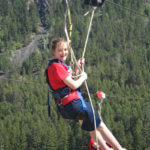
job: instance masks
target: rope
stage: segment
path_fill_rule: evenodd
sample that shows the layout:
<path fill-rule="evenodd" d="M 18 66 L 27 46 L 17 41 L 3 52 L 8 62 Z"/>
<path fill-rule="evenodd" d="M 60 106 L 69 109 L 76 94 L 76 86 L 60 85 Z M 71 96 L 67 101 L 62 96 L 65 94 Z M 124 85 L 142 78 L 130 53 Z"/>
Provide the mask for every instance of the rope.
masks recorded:
<path fill-rule="evenodd" d="M 69 23 L 69 39 L 70 37 L 69 45 L 71 43 L 72 29 L 72 24 L 70 12 L 70 8 L 67 0 L 66 1 L 67 7 L 67 11 Z"/>
<path fill-rule="evenodd" d="M 72 24 L 70 12 L 70 8 L 68 2 L 68 0 L 66 0 L 67 9 L 65 15 L 65 24 L 64 22 L 65 26 L 65 31 L 67 38 L 68 44 L 71 45 L 72 30 Z M 71 53 L 70 58 L 71 56 L 70 66 L 74 66 L 74 54 L 72 50 L 71 49 Z M 67 28 L 67 22 L 66 24 L 67 20 L 66 22 L 67 18 L 67 14 L 68 15 L 69 27 L 69 33 L 68 35 Z"/>
<path fill-rule="evenodd" d="M 88 97 L 89 95 L 89 100 L 90 100 L 93 113 L 94 119 L 94 124 L 96 137 L 97 149 L 98 149 L 97 133 L 96 130 L 97 132 L 96 127 L 96 122 L 94 109 L 91 98 L 87 83 L 85 80 L 85 86 L 87 91 Z M 89 38 L 89 34 L 91 29 L 92 22 L 94 15 L 95 9 L 97 8 L 93 8 L 91 19 L 89 27 L 87 36 L 83 52 L 82 57 L 83 59 L 85 54 L 88 38 Z M 64 28 L 68 43 L 70 41 L 67 29 L 66 22 L 66 13 L 65 16 L 65 27 Z M 81 71 L 82 71 L 77 62 L 76 58 L 72 49 L 71 47 L 71 53 L 75 62 L 77 66 L 81 73 Z M 68 8 L 69 6 L 68 5 L 68 1 L 66 0 L 67 6 Z M 83 69 L 84 71 L 84 66 Z"/>
<path fill-rule="evenodd" d="M 136 11 L 121 5 L 108 0 L 105 1 L 107 2 L 114 5 L 126 10 L 130 11 L 130 12 L 140 16 L 145 17 L 147 18 L 148 16 L 141 14 L 140 13 Z"/>
<path fill-rule="evenodd" d="M 75 62 L 76 65 L 80 72 L 82 71 L 78 63 L 77 64 L 77 59 L 76 58 L 73 50 L 71 46 L 70 47 L 71 57 L 72 61 Z M 67 12 L 66 10 L 65 17 L 64 29 L 66 36 L 67 40 L 70 46 L 70 40 L 70 39 L 67 29 L 67 25 L 66 20 L 67 16 Z M 66 0 L 67 7 L 67 11 L 69 8 L 68 1 Z M 71 14 L 69 17 L 71 21 Z"/>
<path fill-rule="evenodd" d="M 81 72 L 81 69 L 78 63 L 77 62 L 76 58 L 73 51 L 72 47 L 70 47 L 70 51 L 73 59 L 76 65 Z M 65 25 L 64 28 L 66 36 L 68 42 L 68 44 L 70 40 L 69 37 L 67 29 L 66 23 L 65 21 Z M 66 19 L 66 15 L 65 13 L 65 17 Z"/>
<path fill-rule="evenodd" d="M 100 102 L 98 102 L 98 108 L 99 106 L 98 113 L 99 115 L 102 121 L 103 121 L 101 114 L 101 110 L 103 101 L 104 99 L 102 97 Z"/>
<path fill-rule="evenodd" d="M 95 11 L 96 8 L 94 6 L 92 13 L 90 22 L 88 31 L 85 43 L 84 48 L 82 55 L 82 58 L 84 58 L 86 50 L 88 40 L 90 31 L 91 29 L 93 19 Z"/>
<path fill-rule="evenodd" d="M 91 105 L 94 119 L 94 125 L 95 131 L 96 139 L 95 143 L 96 141 L 97 150 L 98 148 L 98 143 L 97 136 L 96 121 L 94 109 L 92 101 L 89 90 L 87 83 L 87 81 L 84 81 L 87 92 Z M 86 50 L 87 44 L 89 38 L 89 34 L 91 30 L 92 23 L 94 15 L 96 8 L 97 7 L 93 7 L 92 13 L 89 26 L 87 35 L 85 43 L 84 48 L 82 55 L 82 58 L 84 58 Z M 82 66 L 82 70 L 84 71 L 84 66 Z M 87 13 L 86 14 L 87 16 Z"/>
<path fill-rule="evenodd" d="M 98 142 L 97 138 L 97 134 L 96 130 L 97 132 L 96 125 L 96 121 L 94 109 L 92 101 L 89 90 L 87 83 L 87 81 L 83 82 L 85 83 L 85 85 L 87 92 L 91 105 L 94 119 L 94 127 L 95 129 L 96 141 L 95 140 L 97 148 L 98 150 Z"/>

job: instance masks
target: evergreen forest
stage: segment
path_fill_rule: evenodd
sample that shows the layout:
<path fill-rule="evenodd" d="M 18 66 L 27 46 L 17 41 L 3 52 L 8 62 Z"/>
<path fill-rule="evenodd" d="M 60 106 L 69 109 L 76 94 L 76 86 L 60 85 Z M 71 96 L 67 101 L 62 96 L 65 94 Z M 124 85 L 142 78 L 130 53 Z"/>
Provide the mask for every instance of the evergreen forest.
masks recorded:
<path fill-rule="evenodd" d="M 51 39 L 58 37 L 66 37 L 64 30 L 65 18 L 65 14 L 67 7 L 65 0 L 0 0 L 0 150 L 88 150 L 88 144 L 90 137 L 89 133 L 82 130 L 77 121 L 64 119 L 58 115 L 57 109 L 50 93 L 51 117 L 48 117 L 47 106 L 47 92 L 48 88 L 44 76 L 44 72 L 49 59 L 52 58 L 51 49 Z M 94 107 L 98 109 L 97 101 L 100 101 L 96 95 L 97 89 L 107 94 L 101 108 L 102 119 L 118 140 L 127 150 L 150 150 L 150 0 L 106 0 L 102 7 L 96 9 L 95 12 L 85 54 L 85 71 L 88 75 L 87 81 L 92 100 Z M 84 4 L 84 0 L 68 0 L 71 13 L 71 18 L 73 26 L 71 44 L 77 59 L 81 58 L 91 17 L 91 10 L 87 16 L 83 15 L 93 7 Z M 41 37 L 35 44 L 37 46 L 29 56 L 23 59 L 30 47 L 28 47 L 37 37 Z M 17 59 L 23 63 L 19 64 L 14 63 L 17 54 L 24 54 Z M 85 99 L 88 100 L 87 92 L 83 84 L 82 89 Z M 67 16 L 66 20 L 68 29 L 69 20 Z"/>

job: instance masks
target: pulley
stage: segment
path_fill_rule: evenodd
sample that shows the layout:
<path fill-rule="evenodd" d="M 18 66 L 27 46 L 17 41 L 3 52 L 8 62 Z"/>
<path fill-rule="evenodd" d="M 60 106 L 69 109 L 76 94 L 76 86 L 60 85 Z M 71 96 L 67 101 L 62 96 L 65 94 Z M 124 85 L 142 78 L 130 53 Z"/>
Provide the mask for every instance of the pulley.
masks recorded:
<path fill-rule="evenodd" d="M 88 5 L 91 5 L 95 7 L 99 7 L 102 6 L 105 0 L 85 0 L 84 3 Z"/>

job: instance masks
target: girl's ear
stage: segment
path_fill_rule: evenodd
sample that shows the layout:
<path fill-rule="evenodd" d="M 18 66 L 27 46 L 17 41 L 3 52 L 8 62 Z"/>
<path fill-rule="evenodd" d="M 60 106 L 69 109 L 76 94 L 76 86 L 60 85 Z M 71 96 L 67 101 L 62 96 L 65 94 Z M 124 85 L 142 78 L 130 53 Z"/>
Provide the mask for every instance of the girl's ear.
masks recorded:
<path fill-rule="evenodd" d="M 54 52 L 55 52 L 52 48 L 51 53 L 54 57 Z"/>

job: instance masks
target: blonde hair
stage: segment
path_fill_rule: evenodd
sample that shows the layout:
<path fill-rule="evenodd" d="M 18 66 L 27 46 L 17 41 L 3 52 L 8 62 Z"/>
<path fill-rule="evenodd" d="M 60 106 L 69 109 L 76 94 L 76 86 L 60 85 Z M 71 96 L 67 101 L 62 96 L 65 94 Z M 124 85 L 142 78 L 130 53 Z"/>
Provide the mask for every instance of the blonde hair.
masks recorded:
<path fill-rule="evenodd" d="M 67 41 L 63 38 L 55 38 L 57 39 L 53 39 L 51 45 L 52 50 L 55 50 L 61 43 L 66 42 L 67 44 L 68 50 L 70 50 L 70 47 Z"/>

